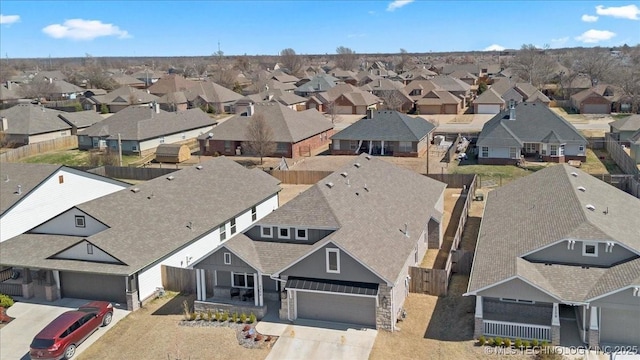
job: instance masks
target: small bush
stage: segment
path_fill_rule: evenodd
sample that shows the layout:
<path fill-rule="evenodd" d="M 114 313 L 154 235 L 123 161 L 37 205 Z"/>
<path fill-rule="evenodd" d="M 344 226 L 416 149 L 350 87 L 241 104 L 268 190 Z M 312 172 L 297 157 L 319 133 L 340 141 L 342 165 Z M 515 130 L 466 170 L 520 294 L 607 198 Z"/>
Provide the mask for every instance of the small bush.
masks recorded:
<path fill-rule="evenodd" d="M 484 336 L 480 336 L 478 339 L 478 342 L 479 346 L 484 346 L 486 342 L 486 338 Z"/>
<path fill-rule="evenodd" d="M 11 307 L 14 303 L 14 301 L 11 296 L 4 294 L 0 294 L 0 306 L 4 307 L 5 309 Z"/>
<path fill-rule="evenodd" d="M 524 340 L 523 342 L 522 340 L 522 345 L 525 349 L 530 347 L 531 345 L 531 344 L 528 340 Z"/>
<path fill-rule="evenodd" d="M 231 321 L 234 323 L 236 323 L 238 320 L 238 316 L 237 312 L 234 312 L 231 317 Z"/>
<path fill-rule="evenodd" d="M 207 321 L 212 321 L 213 314 L 210 308 L 209 310 L 208 308 L 207 313 Z"/>
<path fill-rule="evenodd" d="M 531 344 L 534 348 L 535 347 L 539 346 L 539 341 L 537 339 L 533 339 L 531 342 Z"/>
<path fill-rule="evenodd" d="M 494 346 L 498 346 L 496 347 L 502 346 L 503 342 L 503 339 L 500 337 L 495 337 L 494 340 Z"/>
<path fill-rule="evenodd" d="M 251 323 L 255 323 L 257 319 L 256 318 L 255 314 L 253 313 L 251 313 L 249 317 L 249 322 Z"/>
<path fill-rule="evenodd" d="M 240 316 L 240 322 L 242 323 L 246 323 L 247 321 L 247 315 L 244 313 L 243 312 Z"/>
<path fill-rule="evenodd" d="M 558 348 L 552 347 L 546 347 L 538 351 L 535 357 L 536 360 L 562 360 L 563 358 L 562 352 L 557 349 Z"/>
<path fill-rule="evenodd" d="M 521 339 L 517 338 L 514 342 L 514 346 L 519 349 L 523 347 L 523 343 Z"/>
<path fill-rule="evenodd" d="M 221 321 L 224 322 L 228 321 L 229 317 L 229 315 L 228 311 L 226 311 L 222 314 Z"/>
<path fill-rule="evenodd" d="M 109 113 L 109 110 L 106 104 L 102 104 L 100 108 L 100 112 L 101 114 L 105 114 Z"/>
<path fill-rule="evenodd" d="M 189 318 L 190 321 L 192 321 L 196 320 L 197 316 L 197 315 L 195 312 L 191 312 Z"/>
<path fill-rule="evenodd" d="M 540 342 L 540 346 L 544 348 L 544 347 L 548 347 L 549 345 L 548 341 L 544 340 Z"/>
<path fill-rule="evenodd" d="M 505 338 L 503 344 L 504 342 L 504 346 L 507 347 L 511 347 L 511 339 L 507 338 Z"/>

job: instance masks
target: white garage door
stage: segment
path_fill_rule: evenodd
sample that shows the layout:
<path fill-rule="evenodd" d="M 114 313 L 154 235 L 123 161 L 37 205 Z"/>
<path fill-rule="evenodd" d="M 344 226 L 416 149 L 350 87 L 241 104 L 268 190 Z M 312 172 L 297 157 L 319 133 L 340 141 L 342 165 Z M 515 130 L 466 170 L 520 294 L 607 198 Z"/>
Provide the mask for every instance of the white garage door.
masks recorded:
<path fill-rule="evenodd" d="M 498 114 L 500 111 L 500 105 L 488 104 L 479 104 L 478 107 L 478 114 Z"/>
<path fill-rule="evenodd" d="M 590 114 L 606 114 L 610 113 L 610 106 L 607 104 L 585 104 L 583 107 L 583 113 Z"/>
<path fill-rule="evenodd" d="M 323 293 L 296 291 L 297 307 L 297 318 L 363 325 L 376 328 L 376 310 L 375 297 L 353 296 Z"/>
<path fill-rule="evenodd" d="M 635 311 L 606 308 L 602 308 L 601 321 L 600 342 L 606 344 L 622 344 L 627 345 L 640 346 L 640 310 Z"/>

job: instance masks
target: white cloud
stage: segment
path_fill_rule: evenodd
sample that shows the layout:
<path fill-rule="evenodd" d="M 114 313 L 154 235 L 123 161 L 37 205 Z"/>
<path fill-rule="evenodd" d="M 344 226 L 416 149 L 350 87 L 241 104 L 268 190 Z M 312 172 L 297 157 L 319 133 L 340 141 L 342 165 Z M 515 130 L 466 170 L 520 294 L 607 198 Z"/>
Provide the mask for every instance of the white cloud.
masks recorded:
<path fill-rule="evenodd" d="M 54 38 L 59 39 L 66 38 L 74 40 L 92 40 L 98 37 L 111 36 L 116 36 L 120 38 L 127 38 L 131 37 L 127 32 L 112 24 L 105 24 L 98 20 L 70 19 L 61 24 L 53 24 L 41 29 L 44 33 Z"/>
<path fill-rule="evenodd" d="M 483 51 L 501 51 L 505 49 L 506 48 L 502 46 L 497 44 L 493 44 L 483 49 Z"/>
<path fill-rule="evenodd" d="M 17 22 L 20 20 L 20 16 L 18 15 L 6 15 L 0 14 L 0 24 L 12 24 Z"/>
<path fill-rule="evenodd" d="M 584 14 L 581 18 L 583 22 L 595 22 L 597 21 L 599 17 L 597 16 Z"/>
<path fill-rule="evenodd" d="M 599 43 L 597 42 L 608 40 L 616 36 L 616 33 L 610 31 L 604 30 L 596 30 L 592 29 L 585 32 L 579 36 L 575 37 L 576 40 L 586 43 Z"/>
<path fill-rule="evenodd" d="M 563 38 L 559 38 L 551 39 L 551 43 L 555 46 L 561 46 L 568 42 L 569 38 L 570 37 L 561 37 Z"/>
<path fill-rule="evenodd" d="M 388 4 L 387 10 L 388 11 L 393 11 L 397 9 L 405 6 L 413 2 L 415 0 L 396 0 Z"/>
<path fill-rule="evenodd" d="M 637 5 L 633 4 L 629 5 L 617 7 L 605 7 L 601 5 L 596 6 L 596 14 L 603 16 L 611 16 L 617 18 L 621 18 L 633 20 L 640 20 L 640 9 Z"/>

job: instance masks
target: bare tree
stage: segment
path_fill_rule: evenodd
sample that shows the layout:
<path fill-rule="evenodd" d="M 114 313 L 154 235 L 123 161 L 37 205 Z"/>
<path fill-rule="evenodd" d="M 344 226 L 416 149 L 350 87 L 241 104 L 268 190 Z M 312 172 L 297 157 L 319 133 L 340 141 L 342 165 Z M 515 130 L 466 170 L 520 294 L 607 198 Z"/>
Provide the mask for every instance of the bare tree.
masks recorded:
<path fill-rule="evenodd" d="M 227 69 L 218 69 L 212 74 L 212 78 L 214 82 L 220 85 L 229 89 L 233 89 L 237 79 L 238 74 L 237 70 Z"/>
<path fill-rule="evenodd" d="M 276 148 L 276 143 L 274 140 L 273 130 L 267 123 L 263 115 L 261 114 L 254 114 L 249 120 L 245 133 L 247 141 L 243 142 L 243 147 L 247 148 L 250 152 L 255 154 L 260 157 L 260 164 L 263 164 L 263 157 L 264 157 L 275 152 Z"/>
<path fill-rule="evenodd" d="M 198 78 L 204 78 L 206 75 L 208 67 L 208 63 L 205 60 L 194 63 L 193 68 L 195 72 L 195 76 Z"/>
<path fill-rule="evenodd" d="M 406 50 L 402 48 L 400 50 L 400 59 L 397 65 L 396 64 L 396 69 L 398 73 L 402 73 L 408 71 L 412 66 L 413 68 L 414 64 L 413 60 Z"/>
<path fill-rule="evenodd" d="M 44 80 L 38 81 L 33 81 L 27 84 L 21 85 L 18 91 L 19 95 L 24 98 L 32 99 L 36 99 L 49 98 L 53 94 L 58 92 L 57 86 L 51 82 Z"/>
<path fill-rule="evenodd" d="M 249 72 L 251 69 L 251 64 L 248 57 L 246 56 L 241 56 L 235 59 L 234 68 L 244 73 Z"/>
<path fill-rule="evenodd" d="M 377 93 L 377 96 L 383 100 L 383 107 L 389 110 L 402 111 L 403 106 L 407 100 L 407 96 L 406 98 L 399 90 L 382 90 Z"/>
<path fill-rule="evenodd" d="M 280 52 L 280 61 L 289 72 L 291 75 L 298 76 L 302 68 L 302 61 L 301 57 L 297 55 L 293 48 L 286 48 Z"/>
<path fill-rule="evenodd" d="M 512 65 L 517 76 L 537 87 L 540 87 L 549 81 L 553 74 L 556 65 L 553 59 L 546 53 L 547 47 L 540 49 L 531 44 L 527 45 L 522 45 L 522 47 L 516 54 L 513 60 Z"/>
<path fill-rule="evenodd" d="M 333 123 L 339 122 L 341 120 L 340 116 L 337 111 L 337 105 L 334 99 L 334 101 L 329 102 L 325 107 L 325 111 L 326 110 L 325 114 L 328 115 L 332 122 Z"/>
<path fill-rule="evenodd" d="M 597 48 L 586 49 L 578 54 L 573 61 L 573 68 L 576 72 L 586 74 L 590 78 L 592 86 L 596 85 L 600 82 L 606 81 L 610 78 L 614 63 L 610 55 L 608 50 L 596 47 Z"/>
<path fill-rule="evenodd" d="M 108 76 L 100 66 L 96 66 L 92 65 L 85 68 L 85 77 L 88 84 L 87 85 L 88 88 L 94 88 L 107 90 L 111 90 L 115 89 L 118 85 L 113 79 Z"/>
<path fill-rule="evenodd" d="M 631 113 L 637 113 L 640 109 L 640 45 L 636 45 L 630 52 L 628 61 L 624 64 L 617 64 L 616 68 L 616 72 L 614 77 L 612 83 L 620 87 L 624 96 L 628 97 L 631 102 Z"/>
<path fill-rule="evenodd" d="M 356 53 L 351 49 L 343 46 L 339 46 L 336 50 L 337 56 L 336 62 L 336 66 L 344 70 L 351 70 L 355 67 L 357 60 Z"/>

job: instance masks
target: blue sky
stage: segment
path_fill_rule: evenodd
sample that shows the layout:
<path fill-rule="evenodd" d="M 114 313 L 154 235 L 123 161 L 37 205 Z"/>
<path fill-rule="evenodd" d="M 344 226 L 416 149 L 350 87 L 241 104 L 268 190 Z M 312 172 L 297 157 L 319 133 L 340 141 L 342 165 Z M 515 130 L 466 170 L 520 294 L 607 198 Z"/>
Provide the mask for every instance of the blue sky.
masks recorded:
<path fill-rule="evenodd" d="M 299 54 L 334 54 L 337 46 L 346 46 L 359 53 L 398 52 L 402 48 L 410 52 L 473 51 L 506 48 L 517 48 L 526 43 L 542 47 L 547 43 L 551 48 L 632 45 L 640 44 L 640 2 L 636 1 L 441 1 L 404 0 L 394 1 L 159 1 L 40 1 L 2 0 L 0 11 L 0 56 L 12 58 L 39 57 L 127 56 L 207 56 L 218 50 L 218 42 L 225 55 L 276 55 L 284 48 L 292 48 Z"/>

